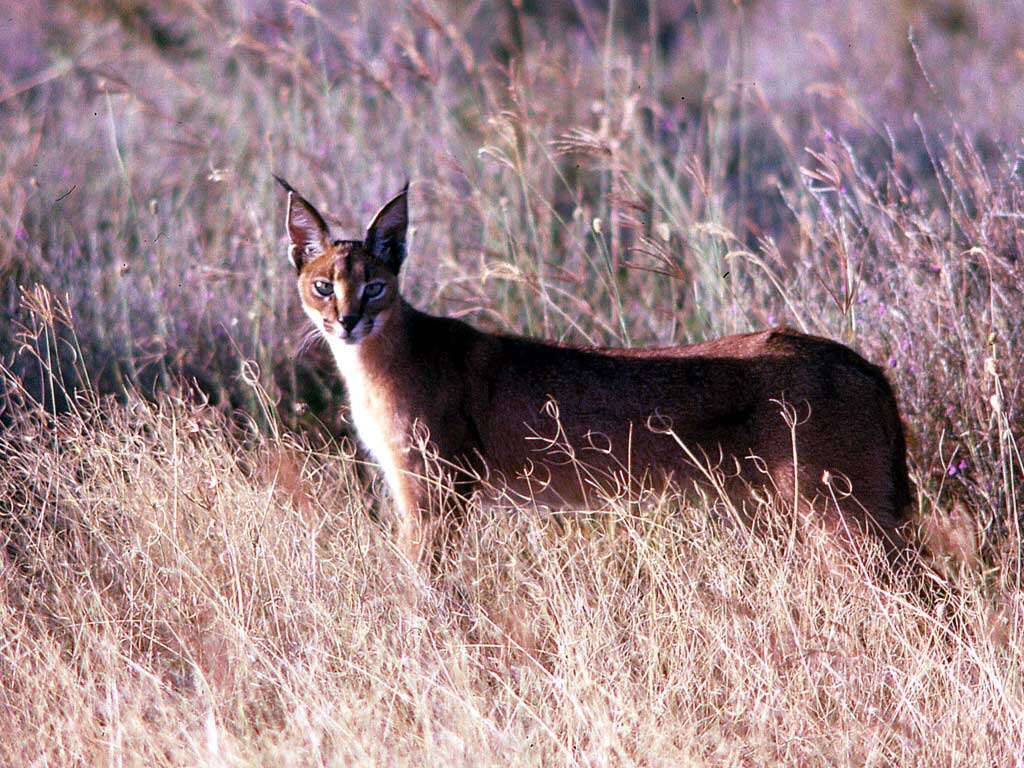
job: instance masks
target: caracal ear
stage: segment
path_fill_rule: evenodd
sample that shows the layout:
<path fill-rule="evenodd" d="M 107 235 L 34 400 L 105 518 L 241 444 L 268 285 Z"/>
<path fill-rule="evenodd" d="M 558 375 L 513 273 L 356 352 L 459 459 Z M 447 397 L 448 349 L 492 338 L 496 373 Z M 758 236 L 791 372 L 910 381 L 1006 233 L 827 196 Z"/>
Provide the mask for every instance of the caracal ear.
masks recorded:
<path fill-rule="evenodd" d="M 406 255 L 406 236 L 408 221 L 408 211 L 407 194 L 409 185 L 407 180 L 401 191 L 377 212 L 367 230 L 364 244 L 367 250 L 386 265 L 391 271 L 397 275 Z"/>
<path fill-rule="evenodd" d="M 288 191 L 288 201 L 286 219 L 286 226 L 289 237 L 289 259 L 297 271 L 301 271 L 302 267 L 307 261 L 324 253 L 326 246 L 329 241 L 329 231 L 326 223 L 316 208 L 295 191 L 287 181 L 274 174 L 274 178 Z"/>

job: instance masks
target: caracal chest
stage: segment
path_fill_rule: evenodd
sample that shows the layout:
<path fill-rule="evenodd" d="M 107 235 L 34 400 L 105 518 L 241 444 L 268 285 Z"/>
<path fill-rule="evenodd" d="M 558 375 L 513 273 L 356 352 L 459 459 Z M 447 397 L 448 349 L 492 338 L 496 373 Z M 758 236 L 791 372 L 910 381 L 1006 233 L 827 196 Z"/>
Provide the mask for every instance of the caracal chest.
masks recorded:
<path fill-rule="evenodd" d="M 382 467 L 389 483 L 396 479 L 404 458 L 411 452 L 411 446 L 409 415 L 395 402 L 388 388 L 381 385 L 367 370 L 360 359 L 357 347 L 339 345 L 334 347 L 336 361 L 345 383 L 349 399 L 351 416 L 360 441 Z"/>

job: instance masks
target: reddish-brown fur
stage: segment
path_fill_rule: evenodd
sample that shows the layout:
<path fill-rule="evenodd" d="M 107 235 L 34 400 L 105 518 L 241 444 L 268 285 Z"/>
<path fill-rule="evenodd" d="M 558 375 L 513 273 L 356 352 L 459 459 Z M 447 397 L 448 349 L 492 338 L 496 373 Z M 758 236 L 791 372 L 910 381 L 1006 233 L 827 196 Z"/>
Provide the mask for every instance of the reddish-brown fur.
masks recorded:
<path fill-rule="evenodd" d="M 842 344 L 785 328 L 728 337 L 700 344 L 658 349 L 610 349 L 580 348 L 512 336 L 484 333 L 456 319 L 430 316 L 411 307 L 398 294 L 398 272 L 404 252 L 406 204 L 404 191 L 379 213 L 363 241 L 332 241 L 315 209 L 289 189 L 289 229 L 304 308 L 329 341 L 347 385 L 357 431 L 384 469 L 399 510 L 402 545 L 413 562 L 426 559 L 441 514 L 472 490 L 479 476 L 546 505 L 572 508 L 594 504 L 603 494 L 627 487 L 707 483 L 706 467 L 714 467 L 731 497 L 759 487 L 842 511 L 842 520 L 879 533 L 891 554 L 903 550 L 902 526 L 911 501 L 903 430 L 893 393 L 882 371 Z M 458 494 L 437 494 L 426 479 L 431 454 Z M 370 302 L 359 292 L 370 283 L 383 285 L 384 295 Z M 337 286 L 329 299 L 315 293 L 317 280 Z M 798 470 L 793 469 L 793 433 L 783 411 L 794 417 Z M 357 323 L 350 331 L 341 327 L 344 316 Z"/>

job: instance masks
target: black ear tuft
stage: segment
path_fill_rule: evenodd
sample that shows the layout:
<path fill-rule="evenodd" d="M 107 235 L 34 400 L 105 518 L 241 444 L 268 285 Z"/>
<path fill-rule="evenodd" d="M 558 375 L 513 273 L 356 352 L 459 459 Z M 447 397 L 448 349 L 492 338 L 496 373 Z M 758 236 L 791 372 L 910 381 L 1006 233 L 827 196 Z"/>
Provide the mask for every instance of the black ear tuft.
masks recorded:
<path fill-rule="evenodd" d="M 386 264 L 397 275 L 406 255 L 406 235 L 408 223 L 408 211 L 407 194 L 409 185 L 407 181 L 401 191 L 381 208 L 374 217 L 366 232 L 365 247 L 377 258 Z"/>
<path fill-rule="evenodd" d="M 295 192 L 294 188 L 284 178 L 280 176 L 275 173 L 272 173 L 273 178 L 284 188 L 286 192 Z"/>
<path fill-rule="evenodd" d="M 282 178 L 274 174 L 274 178 L 288 191 L 288 204 L 286 218 L 286 227 L 289 237 L 289 257 L 294 267 L 300 271 L 305 261 L 323 253 L 326 245 L 329 241 L 329 231 L 326 223 L 316 208 L 295 191 L 293 187 Z"/>

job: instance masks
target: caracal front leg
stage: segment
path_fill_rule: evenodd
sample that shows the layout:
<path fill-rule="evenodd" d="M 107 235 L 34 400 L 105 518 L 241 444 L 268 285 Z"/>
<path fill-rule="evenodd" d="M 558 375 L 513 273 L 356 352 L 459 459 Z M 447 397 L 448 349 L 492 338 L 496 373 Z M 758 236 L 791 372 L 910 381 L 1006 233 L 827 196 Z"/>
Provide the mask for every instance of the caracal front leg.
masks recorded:
<path fill-rule="evenodd" d="M 399 473 L 394 493 L 398 520 L 397 531 L 399 549 L 417 570 L 437 575 L 457 545 L 459 530 L 463 523 L 468 494 L 459 482 L 448 473 L 429 474 L 423 462 L 417 462 L 418 466 Z"/>
<path fill-rule="evenodd" d="M 433 545 L 431 518 L 429 504 L 430 498 L 428 481 L 423 475 L 421 467 L 409 467 L 398 472 L 393 481 L 392 491 L 396 508 L 397 524 L 396 528 L 398 548 L 416 570 L 420 572 L 429 561 Z"/>

